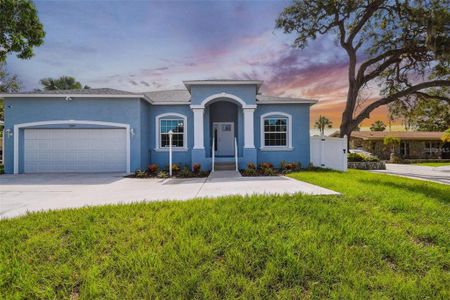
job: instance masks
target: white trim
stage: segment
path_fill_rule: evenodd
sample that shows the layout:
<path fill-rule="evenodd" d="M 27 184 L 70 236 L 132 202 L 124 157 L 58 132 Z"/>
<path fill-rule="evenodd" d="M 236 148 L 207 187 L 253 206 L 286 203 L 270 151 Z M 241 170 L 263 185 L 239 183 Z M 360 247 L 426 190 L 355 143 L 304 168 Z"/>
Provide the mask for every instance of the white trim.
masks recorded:
<path fill-rule="evenodd" d="M 194 117 L 194 145 L 193 149 L 204 149 L 204 108 L 192 108 L 193 113 Z"/>
<path fill-rule="evenodd" d="M 292 116 L 289 114 L 282 112 L 269 112 L 260 116 L 260 150 L 263 151 L 290 151 L 293 149 L 292 144 Z M 273 117 L 280 116 L 287 117 L 288 121 L 287 131 L 287 146 L 265 146 L 264 131 L 264 119 L 270 116 L 275 116 Z"/>
<path fill-rule="evenodd" d="M 177 117 L 183 120 L 184 122 L 183 144 L 185 146 L 181 147 L 174 147 L 172 148 L 174 152 L 177 151 L 187 151 L 188 149 L 187 141 L 188 141 L 187 137 L 188 133 L 188 126 L 187 119 L 186 115 L 185 115 L 178 113 L 162 113 L 164 114 L 160 114 L 155 117 L 155 146 L 154 150 L 160 152 L 169 151 L 169 148 L 164 148 L 160 147 L 160 122 L 161 118 L 170 117 Z"/>
<path fill-rule="evenodd" d="M 272 104 L 309 104 L 313 105 L 319 102 L 317 101 L 319 100 L 308 100 L 298 99 L 293 98 L 293 100 L 262 100 L 257 101 L 258 106 L 259 105 Z"/>
<path fill-rule="evenodd" d="M 184 86 L 185 85 L 189 92 L 191 92 L 191 87 L 197 85 L 256 85 L 258 91 L 263 83 L 263 81 L 257 80 L 191 80 L 189 81 L 183 81 Z"/>
<path fill-rule="evenodd" d="M 245 108 L 243 109 L 244 121 L 244 148 L 249 149 L 253 149 L 255 148 L 254 141 L 254 113 L 255 109 L 253 108 Z"/>
<path fill-rule="evenodd" d="M 14 174 L 19 174 L 19 130 L 25 128 L 48 125 L 60 125 L 69 124 L 90 125 L 94 125 L 115 127 L 122 128 L 126 129 L 126 172 L 130 174 L 130 154 L 131 156 L 130 147 L 130 141 L 131 143 L 130 134 L 130 125 L 123 123 L 105 122 L 101 121 L 81 120 L 54 120 L 50 121 L 44 121 L 34 122 L 15 124 L 14 127 Z"/>
<path fill-rule="evenodd" d="M 0 94 L 1 99 L 2 98 L 50 98 L 48 97 L 55 98 L 64 98 L 68 97 L 75 98 L 132 98 L 136 99 L 141 98 L 145 98 L 145 95 L 139 94 L 133 95 L 135 94 L 126 94 L 122 95 L 118 94 Z"/>
<path fill-rule="evenodd" d="M 242 108 L 255 108 L 256 110 L 256 105 L 252 105 L 246 104 L 244 100 L 235 95 L 223 92 L 224 93 L 219 93 L 211 95 L 206 98 L 198 105 L 191 105 L 190 107 L 193 109 L 204 109 L 206 104 L 218 98 L 227 98 L 232 99 L 239 103 L 240 104 Z"/>

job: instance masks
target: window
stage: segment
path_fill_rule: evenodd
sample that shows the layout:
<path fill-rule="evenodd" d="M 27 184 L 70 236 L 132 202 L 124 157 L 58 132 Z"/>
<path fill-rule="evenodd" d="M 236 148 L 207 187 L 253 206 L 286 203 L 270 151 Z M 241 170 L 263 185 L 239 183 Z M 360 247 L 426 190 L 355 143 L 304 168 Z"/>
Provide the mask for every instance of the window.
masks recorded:
<path fill-rule="evenodd" d="M 409 155 L 409 144 L 408 142 L 404 142 L 402 141 L 400 145 L 400 155 L 403 157 L 408 157 Z"/>
<path fill-rule="evenodd" d="M 293 151 L 292 142 L 292 117 L 290 114 L 282 112 L 269 112 L 260 116 L 260 146 L 262 151 Z"/>
<path fill-rule="evenodd" d="M 264 146 L 278 146 L 287 147 L 287 128 L 288 118 L 264 118 Z"/>
<path fill-rule="evenodd" d="M 184 143 L 184 133 L 185 123 L 183 119 L 160 119 L 160 148 L 164 148 L 169 147 L 169 131 L 173 131 L 172 142 L 172 146 L 181 148 L 185 146 Z"/>

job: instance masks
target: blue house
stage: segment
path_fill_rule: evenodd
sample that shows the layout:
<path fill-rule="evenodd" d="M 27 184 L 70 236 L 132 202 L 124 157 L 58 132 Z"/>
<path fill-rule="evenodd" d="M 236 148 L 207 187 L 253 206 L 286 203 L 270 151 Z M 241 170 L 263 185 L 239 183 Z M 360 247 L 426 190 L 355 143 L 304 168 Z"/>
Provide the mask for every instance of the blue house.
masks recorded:
<path fill-rule="evenodd" d="M 173 162 L 183 166 L 198 163 L 205 169 L 212 169 L 213 157 L 215 163 L 233 163 L 238 160 L 239 168 L 245 168 L 248 163 L 269 162 L 277 166 L 281 161 L 300 162 L 303 167 L 310 162 L 309 111 L 315 100 L 262 95 L 259 91 L 263 82 L 254 80 L 201 80 L 197 81 L 184 81 L 185 89 L 135 93 L 111 89 L 98 89 L 43 91 L 0 95 L 4 100 L 5 118 L 4 123 L 4 161 L 6 173 L 83 172 L 132 172 L 137 169 L 146 169 L 151 162 L 164 167 L 168 165 L 169 131 L 173 132 Z"/>

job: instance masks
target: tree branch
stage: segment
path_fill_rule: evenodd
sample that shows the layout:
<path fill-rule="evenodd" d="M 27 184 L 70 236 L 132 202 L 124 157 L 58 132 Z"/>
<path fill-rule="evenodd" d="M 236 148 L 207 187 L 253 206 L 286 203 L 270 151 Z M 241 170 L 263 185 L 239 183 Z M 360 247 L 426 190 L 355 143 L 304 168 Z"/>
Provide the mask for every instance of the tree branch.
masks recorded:
<path fill-rule="evenodd" d="M 357 124 L 361 123 L 365 118 L 369 118 L 369 116 L 372 111 L 380 106 L 388 104 L 400 98 L 417 92 L 423 89 L 433 87 L 450 86 L 450 80 L 436 80 L 434 81 L 424 82 L 408 88 L 402 91 L 398 92 L 386 97 L 380 99 L 370 104 L 357 115 L 351 123 Z"/>
<path fill-rule="evenodd" d="M 450 105 L 450 98 L 442 96 L 435 95 L 431 95 L 423 92 L 418 92 L 420 91 L 413 93 L 424 98 L 440 100 L 441 101 L 445 101 L 449 103 Z"/>
<path fill-rule="evenodd" d="M 348 37 L 347 42 L 347 43 L 352 44 L 353 40 L 362 28 L 366 23 L 378 9 L 380 5 L 385 1 L 383 0 L 378 0 L 369 4 L 369 6 L 367 7 L 365 12 L 361 18 L 358 22 L 355 27 L 352 28 Z"/>

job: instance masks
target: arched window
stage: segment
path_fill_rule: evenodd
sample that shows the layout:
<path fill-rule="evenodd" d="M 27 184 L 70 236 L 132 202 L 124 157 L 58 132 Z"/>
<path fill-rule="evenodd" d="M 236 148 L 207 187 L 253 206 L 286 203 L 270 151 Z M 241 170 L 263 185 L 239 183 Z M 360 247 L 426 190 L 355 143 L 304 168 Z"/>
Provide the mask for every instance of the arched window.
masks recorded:
<path fill-rule="evenodd" d="M 279 112 L 272 112 L 261 115 L 261 124 L 261 150 L 284 150 L 292 148 L 292 118 L 290 114 Z"/>
<path fill-rule="evenodd" d="M 169 149 L 169 132 L 172 131 L 173 132 L 172 141 L 172 146 L 175 151 L 180 150 L 187 150 L 187 120 L 186 116 L 181 114 L 175 113 L 167 113 L 156 116 L 156 122 L 155 126 L 156 130 L 155 134 L 156 140 L 156 150 L 164 151 Z"/>

